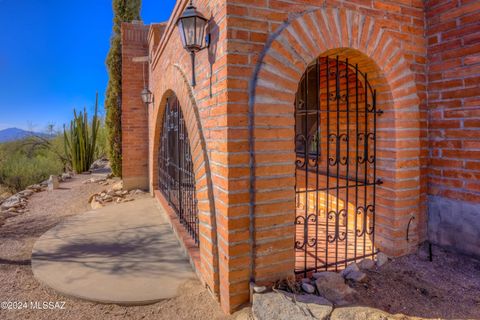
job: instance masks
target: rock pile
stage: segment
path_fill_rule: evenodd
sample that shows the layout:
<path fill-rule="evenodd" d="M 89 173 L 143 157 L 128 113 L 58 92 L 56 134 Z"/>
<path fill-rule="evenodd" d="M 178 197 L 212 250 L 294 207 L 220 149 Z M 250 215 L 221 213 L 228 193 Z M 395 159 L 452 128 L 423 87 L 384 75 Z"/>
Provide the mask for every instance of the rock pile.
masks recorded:
<path fill-rule="evenodd" d="M 139 189 L 128 191 L 123 189 L 123 185 L 122 180 L 118 182 L 113 184 L 108 190 L 104 190 L 98 193 L 96 193 L 90 196 L 89 200 L 90 206 L 91 204 L 92 209 L 98 209 L 103 207 L 109 203 L 123 203 L 135 200 L 133 197 L 135 195 L 142 194 L 145 192 Z"/>
<path fill-rule="evenodd" d="M 110 182 L 109 182 L 107 177 L 105 176 L 101 177 L 93 177 L 82 182 L 83 184 L 87 184 L 94 183 L 102 185 L 109 185 Z"/>
<path fill-rule="evenodd" d="M 90 168 L 90 170 L 96 170 L 101 169 L 110 168 L 110 165 L 109 160 L 105 158 L 101 158 L 93 162 Z"/>
<path fill-rule="evenodd" d="M 400 314 L 393 315 L 381 310 L 369 307 L 357 306 L 352 306 L 336 308 L 327 300 L 318 296 L 309 294 L 305 295 L 294 295 L 290 293 L 281 291 L 276 291 L 263 294 L 254 294 L 253 298 L 252 309 L 253 319 L 258 320 L 360 320 L 418 320 L 419 318 L 413 318 Z"/>
<path fill-rule="evenodd" d="M 334 310 L 344 310 L 344 306 L 353 304 L 358 301 L 358 295 L 356 290 L 349 286 L 349 284 L 356 283 L 365 283 L 369 281 L 367 271 L 383 265 L 388 262 L 388 257 L 382 253 L 378 253 L 375 261 L 370 259 L 364 259 L 359 262 L 352 262 L 341 273 L 326 271 L 313 273 L 311 278 L 304 278 L 298 283 L 287 280 L 278 283 L 273 289 L 274 292 L 269 292 L 261 294 L 254 290 L 252 311 L 254 319 L 262 320 L 267 319 L 333 319 L 333 315 L 336 315 L 335 319 L 354 319 L 352 318 L 343 318 L 343 313 L 332 311 L 336 306 L 342 306 L 342 308 Z M 369 314 L 377 311 L 374 309 L 362 310 Z M 294 293 L 284 291 L 288 290 Z"/>
<path fill-rule="evenodd" d="M 71 172 L 66 172 L 68 173 L 63 173 L 63 174 L 59 176 L 59 180 L 60 182 L 64 182 L 68 180 L 72 179 L 74 174 Z"/>
<path fill-rule="evenodd" d="M 280 320 L 310 320 L 317 319 L 326 320 L 332 311 L 332 307 L 331 303 L 320 297 L 314 295 L 294 296 L 286 292 L 279 291 L 260 294 L 255 294 L 253 297 L 252 311 L 254 319 L 261 320 L 273 319 Z"/>
<path fill-rule="evenodd" d="M 345 282 L 344 278 L 338 272 L 332 272 L 326 271 L 322 272 L 314 273 L 313 276 L 315 280 L 315 285 L 320 295 L 330 301 L 336 305 L 346 305 L 352 303 L 356 300 L 356 291 L 348 286 Z"/>
<path fill-rule="evenodd" d="M 0 215 L 5 218 L 19 214 L 24 213 L 27 211 L 26 207 L 28 203 L 28 198 L 35 193 L 40 192 L 45 190 L 47 186 L 46 182 L 42 182 L 42 183 L 29 186 L 24 190 L 17 193 L 0 202 Z"/>
<path fill-rule="evenodd" d="M 35 193 L 41 192 L 46 190 L 52 182 L 53 179 L 58 188 L 58 182 L 63 182 L 72 178 L 74 174 L 70 173 L 64 173 L 59 176 L 51 176 L 49 180 L 46 180 L 40 183 L 29 186 L 24 190 L 12 195 L 11 194 L 7 197 L 0 197 L 0 225 L 2 225 L 5 220 L 10 217 L 27 212 L 28 198 Z"/>

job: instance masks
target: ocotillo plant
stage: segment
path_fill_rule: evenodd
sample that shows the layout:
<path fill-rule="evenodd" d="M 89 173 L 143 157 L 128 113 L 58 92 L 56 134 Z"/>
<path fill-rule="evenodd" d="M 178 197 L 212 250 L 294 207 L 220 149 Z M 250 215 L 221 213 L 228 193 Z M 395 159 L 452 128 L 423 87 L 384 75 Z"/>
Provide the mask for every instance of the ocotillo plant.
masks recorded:
<path fill-rule="evenodd" d="M 64 124 L 64 138 L 65 152 L 72 169 L 77 173 L 87 172 L 94 160 L 94 156 L 95 152 L 97 135 L 100 122 L 97 115 L 98 107 L 98 92 L 96 95 L 95 109 L 95 113 L 90 124 L 89 124 L 87 112 L 84 108 L 84 113 L 80 112 L 77 116 L 76 110 L 74 110 L 74 118 L 70 124 L 68 132 Z"/>

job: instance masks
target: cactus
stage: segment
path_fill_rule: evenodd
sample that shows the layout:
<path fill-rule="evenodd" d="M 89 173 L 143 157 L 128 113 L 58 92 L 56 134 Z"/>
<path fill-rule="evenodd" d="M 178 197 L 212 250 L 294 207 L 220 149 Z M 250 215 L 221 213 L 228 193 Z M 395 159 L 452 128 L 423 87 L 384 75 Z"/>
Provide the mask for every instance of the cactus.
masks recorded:
<path fill-rule="evenodd" d="M 97 115 L 98 109 L 98 92 L 96 95 L 95 109 L 95 113 L 90 124 L 89 125 L 88 116 L 86 110 L 77 114 L 76 110 L 74 110 L 74 119 L 71 121 L 69 130 L 67 130 L 64 124 L 64 143 L 66 156 L 71 167 L 76 173 L 80 173 L 88 171 L 93 162 L 96 149 L 96 142 L 98 130 L 100 123 L 100 121 Z"/>

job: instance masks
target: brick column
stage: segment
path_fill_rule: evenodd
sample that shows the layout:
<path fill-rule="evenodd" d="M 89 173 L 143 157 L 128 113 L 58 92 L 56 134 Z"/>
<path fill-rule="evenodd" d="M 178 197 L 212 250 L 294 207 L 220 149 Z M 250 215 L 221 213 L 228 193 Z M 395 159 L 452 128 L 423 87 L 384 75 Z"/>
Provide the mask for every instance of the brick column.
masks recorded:
<path fill-rule="evenodd" d="M 148 189 L 149 184 L 148 177 L 148 111 L 141 98 L 141 92 L 144 86 L 144 75 L 147 82 L 148 80 L 148 65 L 145 66 L 145 76 L 143 73 L 143 62 L 132 62 L 133 57 L 148 56 L 148 46 L 147 37 L 149 28 L 140 22 L 130 24 L 124 23 L 121 28 L 122 40 L 122 133 L 122 173 L 125 189 L 131 189 L 135 188 Z"/>

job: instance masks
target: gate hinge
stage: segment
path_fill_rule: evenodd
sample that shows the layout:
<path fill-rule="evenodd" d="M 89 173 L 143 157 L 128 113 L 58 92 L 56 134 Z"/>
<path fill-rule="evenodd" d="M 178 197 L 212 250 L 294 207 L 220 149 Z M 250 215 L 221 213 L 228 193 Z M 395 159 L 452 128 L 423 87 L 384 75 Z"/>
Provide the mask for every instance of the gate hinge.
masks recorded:
<path fill-rule="evenodd" d="M 382 109 L 378 109 L 377 111 L 376 109 L 376 113 L 380 115 L 383 115 L 384 111 Z"/>
<path fill-rule="evenodd" d="M 376 180 L 376 184 L 378 185 L 382 185 L 383 184 L 383 180 L 379 178 Z"/>

